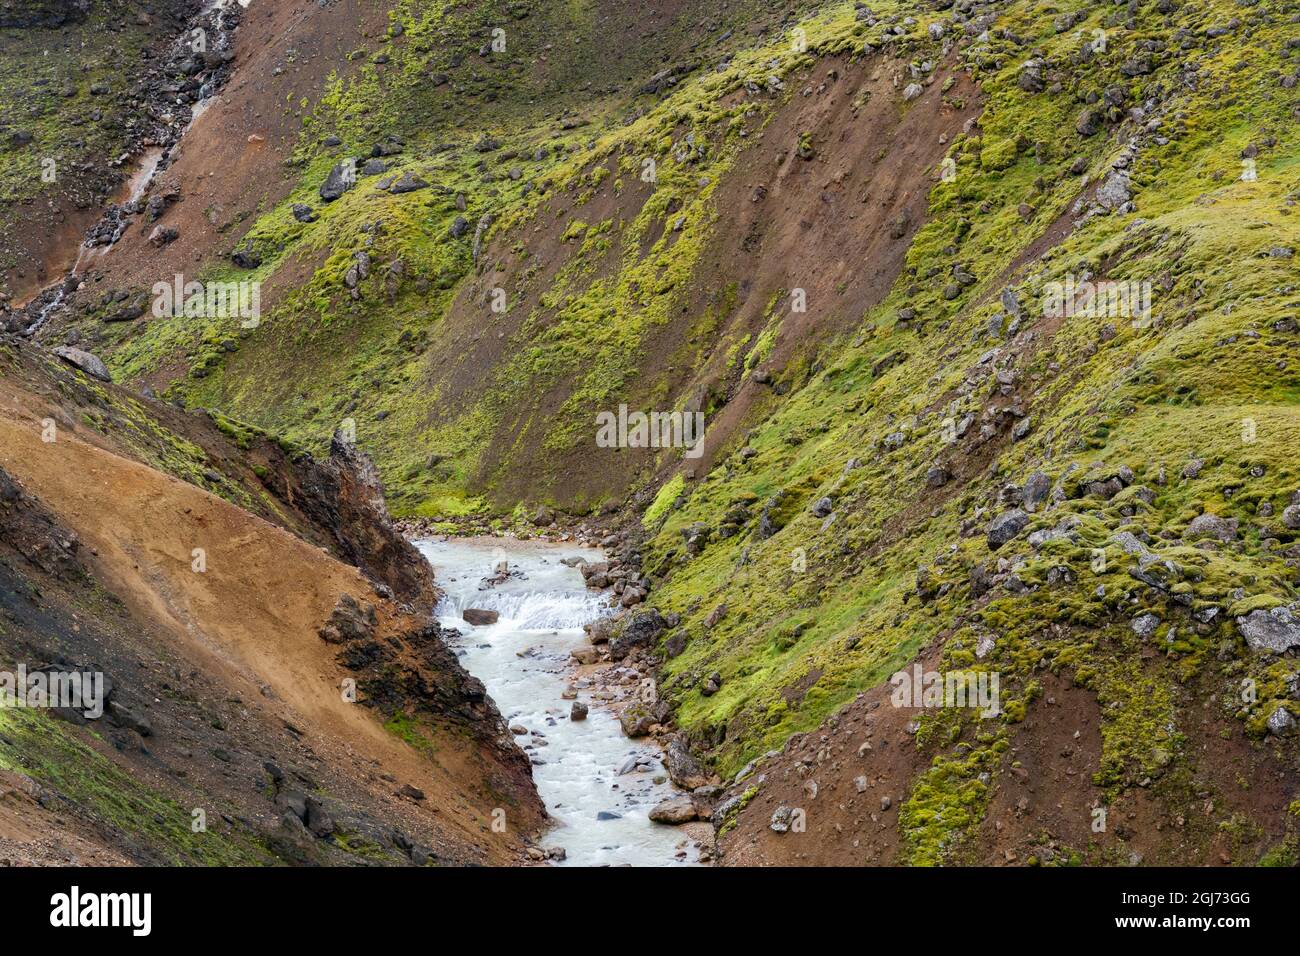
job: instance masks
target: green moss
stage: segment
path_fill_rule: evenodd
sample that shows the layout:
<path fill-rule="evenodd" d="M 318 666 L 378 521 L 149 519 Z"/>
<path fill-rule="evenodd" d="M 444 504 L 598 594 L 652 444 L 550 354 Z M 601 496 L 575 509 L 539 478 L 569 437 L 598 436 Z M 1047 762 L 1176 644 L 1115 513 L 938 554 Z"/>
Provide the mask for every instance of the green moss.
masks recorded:
<path fill-rule="evenodd" d="M 387 731 L 405 742 L 420 752 L 431 756 L 437 752 L 436 744 L 428 737 L 425 728 L 415 719 L 403 713 L 396 713 L 385 722 L 384 726 Z"/>
<path fill-rule="evenodd" d="M 956 758 L 936 757 L 930 769 L 919 777 L 909 797 L 900 809 L 899 822 L 906 844 L 904 859 L 908 864 L 926 866 L 960 862 L 961 854 L 984 815 L 992 791 L 990 774 L 996 767 L 1000 748 L 987 747 Z"/>
<path fill-rule="evenodd" d="M 198 833 L 193 832 L 191 811 L 149 788 L 144 783 L 121 770 L 78 739 L 73 731 L 40 712 L 23 709 L 0 708 L 0 765 L 2 769 L 24 773 L 69 801 L 91 824 L 119 832 L 168 865 L 259 865 L 274 862 L 248 831 L 237 825 L 225 833 L 211 829 Z M 217 808 L 206 807 L 209 824 L 217 824 Z"/>
<path fill-rule="evenodd" d="M 685 481 L 681 474 L 677 474 L 660 488 L 651 504 L 647 509 L 642 519 L 643 526 L 647 528 L 653 528 L 662 520 L 684 489 Z"/>

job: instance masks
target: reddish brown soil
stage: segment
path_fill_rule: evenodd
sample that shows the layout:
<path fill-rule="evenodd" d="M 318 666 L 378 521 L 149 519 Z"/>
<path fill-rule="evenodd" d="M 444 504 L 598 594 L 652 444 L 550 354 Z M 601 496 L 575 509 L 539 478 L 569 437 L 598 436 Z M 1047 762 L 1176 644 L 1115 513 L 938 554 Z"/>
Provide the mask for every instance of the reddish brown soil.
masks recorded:
<path fill-rule="evenodd" d="M 1012 731 L 1010 744 L 992 781 L 993 793 L 982 823 L 954 860 L 990 866 L 1069 861 L 1074 850 L 1088 863 L 1190 865 L 1248 864 L 1286 835 L 1284 820 L 1300 778 L 1285 756 L 1269 745 L 1252 743 L 1209 707 L 1194 707 L 1195 692 L 1189 692 L 1186 767 L 1110 802 L 1092 779 L 1099 770 L 1102 748 L 1100 712 L 1095 694 L 1072 683 L 1067 676 L 1044 673 L 1038 677 L 1044 691 Z M 905 841 L 898 810 L 933 757 L 906 729 L 921 711 L 891 706 L 891 685 L 883 684 L 866 693 L 816 731 L 794 737 L 779 755 L 760 764 L 755 775 L 730 788 L 735 795 L 758 783 L 760 789 L 739 816 L 737 826 L 721 838 L 721 864 L 735 866 L 790 865 L 852 866 L 896 864 L 905 861 Z M 806 810 L 807 831 L 779 833 L 770 830 L 771 814 L 782 805 Z M 1281 821 L 1270 831 L 1236 835 L 1220 824 L 1239 813 L 1258 821 Z M 1094 807 L 1106 807 L 1105 830 L 1094 831 Z M 931 650 L 918 659 L 925 669 L 935 669 L 937 656 Z M 855 780 L 865 776 L 867 788 L 859 794 Z M 1249 782 L 1249 786 L 1224 785 L 1233 780 Z M 809 781 L 816 782 L 816 796 L 810 796 Z M 872 749 L 858 753 L 865 741 Z"/>
<path fill-rule="evenodd" d="M 105 845 L 101 835 L 75 820 L 66 817 L 56 823 L 39 803 L 40 787 L 32 779 L 21 774 L 0 770 L 0 866 L 125 866 L 130 862 L 114 849 Z"/>
<path fill-rule="evenodd" d="M 955 73 L 952 95 L 967 104 L 961 111 L 945 105 L 940 91 L 946 71 L 912 104 L 903 104 L 899 90 L 906 65 L 879 57 L 863 64 L 832 60 L 788 81 L 795 92 L 765 129 L 755 129 L 754 141 L 718 192 L 719 224 L 677 318 L 650 334 L 638 350 L 638 376 L 625 388 L 630 405 L 665 381 L 669 396 L 721 394 L 729 401 L 710 423 L 705 458 L 686 467 L 702 474 L 771 396 L 771 390 L 727 370 L 724 344 L 762 332 L 772 297 L 798 286 L 807 292 L 808 312 L 788 316 L 764 369 L 778 380 L 787 365 L 810 346 L 851 329 L 892 288 L 912 234 L 925 222 L 928 193 L 947 144 L 978 109 L 980 98 L 965 74 Z M 485 251 L 483 275 L 460 294 L 428 356 L 429 388 L 446 389 L 430 420 L 439 422 L 472 405 L 491 384 L 487 371 L 500 366 L 523 319 L 532 313 L 572 248 L 561 241 L 574 196 L 558 194 L 521 230 L 496 236 Z M 504 423 L 484 456 L 479 481 L 490 482 L 500 500 L 547 496 L 560 503 L 619 496 L 638 471 L 653 463 L 650 453 L 626 448 L 615 463 L 579 448 L 540 460 L 543 476 L 517 457 L 541 442 L 520 441 L 529 422 L 548 420 L 567 400 L 571 383 L 565 380 L 539 393 Z M 584 221 L 631 220 L 650 194 L 650 187 L 630 178 L 621 194 L 605 186 L 581 209 Z M 694 323 L 729 289 L 736 289 L 736 305 L 701 347 L 706 357 L 697 369 L 679 360 Z M 484 325 L 482 302 L 495 285 L 512 289 L 512 310 Z M 805 130 L 816 132 L 814 159 L 799 159 L 794 148 Z M 537 271 L 524 288 L 515 277 L 527 266 Z M 907 225 L 894 240 L 888 226 L 901 217 Z M 596 264 L 597 277 L 613 269 L 609 258 Z M 763 199 L 752 200 L 758 186 L 767 190 Z"/>

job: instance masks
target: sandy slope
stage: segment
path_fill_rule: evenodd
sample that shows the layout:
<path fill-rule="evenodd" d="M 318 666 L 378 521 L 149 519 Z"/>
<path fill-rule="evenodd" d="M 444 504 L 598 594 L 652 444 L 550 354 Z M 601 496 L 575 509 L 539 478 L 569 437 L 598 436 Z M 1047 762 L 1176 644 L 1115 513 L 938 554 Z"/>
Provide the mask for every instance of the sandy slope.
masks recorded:
<path fill-rule="evenodd" d="M 478 795 L 472 747 L 450 731 L 439 743 L 436 772 L 432 762 L 385 731 L 371 710 L 345 702 L 338 686 L 347 673 L 333 660 L 334 650 L 316 635 L 343 592 L 377 605 L 381 628 L 403 623 L 358 571 L 284 531 L 207 492 L 82 440 L 65 428 L 54 443 L 42 443 L 37 413 L 15 410 L 41 407 L 6 384 L 0 401 L 0 466 L 38 495 L 60 520 L 81 537 L 94 576 L 124 601 L 133 618 L 156 626 L 175 645 L 172 649 L 237 694 L 279 702 L 283 718 L 310 731 L 315 751 L 342 765 L 376 765 L 397 782 L 380 785 L 373 796 L 388 803 L 395 788 L 407 782 L 430 794 L 420 808 L 424 823 L 456 843 L 482 844 L 494 860 L 513 853 L 504 839 L 485 835 L 493 806 Z M 207 571 L 197 574 L 192 568 L 194 548 L 206 551 Z"/>

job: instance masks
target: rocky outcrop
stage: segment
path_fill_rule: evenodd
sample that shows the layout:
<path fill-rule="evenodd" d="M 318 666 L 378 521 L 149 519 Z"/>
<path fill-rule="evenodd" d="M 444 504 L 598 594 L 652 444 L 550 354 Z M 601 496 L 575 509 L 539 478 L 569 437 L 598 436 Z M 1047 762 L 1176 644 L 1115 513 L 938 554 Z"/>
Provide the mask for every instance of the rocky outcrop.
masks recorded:
<path fill-rule="evenodd" d="M 4 469 L 0 467 L 0 543 L 4 543 L 23 556 L 29 563 L 58 578 L 69 579 L 84 577 L 85 572 L 79 557 L 80 543 L 76 534 L 60 526 L 40 501 L 24 491 Z"/>
<path fill-rule="evenodd" d="M 627 656 L 629 652 L 636 648 L 649 647 L 666 625 L 664 618 L 656 611 L 636 613 L 630 617 L 610 642 L 610 655 L 613 660 L 620 660 Z"/>
<path fill-rule="evenodd" d="M 291 475 L 278 489 L 280 495 L 305 514 L 328 536 L 342 558 L 355 566 L 402 603 L 429 613 L 437 601 L 432 570 L 416 548 L 393 526 L 385 501 L 382 481 L 370 458 L 353 444 L 336 435 L 331 445 L 329 458 L 321 463 L 306 456 L 296 461 L 301 480 L 295 483 Z"/>
<path fill-rule="evenodd" d="M 1252 650 L 1282 654 L 1291 648 L 1300 646 L 1300 605 L 1278 606 L 1268 610 L 1255 610 L 1236 619 L 1238 630 Z"/>

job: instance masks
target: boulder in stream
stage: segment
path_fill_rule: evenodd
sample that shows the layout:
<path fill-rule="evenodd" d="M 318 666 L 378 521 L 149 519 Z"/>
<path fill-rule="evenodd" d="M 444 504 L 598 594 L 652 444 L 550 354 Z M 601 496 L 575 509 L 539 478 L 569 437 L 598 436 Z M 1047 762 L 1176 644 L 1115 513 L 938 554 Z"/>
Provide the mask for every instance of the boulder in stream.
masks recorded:
<path fill-rule="evenodd" d="M 485 626 L 497 623 L 499 616 L 499 612 L 491 610 L 468 608 L 462 612 L 462 618 L 468 623 L 474 626 Z"/>
<path fill-rule="evenodd" d="M 649 819 L 654 822 L 675 825 L 692 821 L 698 818 L 698 809 L 691 797 L 687 795 L 679 795 L 662 801 L 649 811 Z"/>

